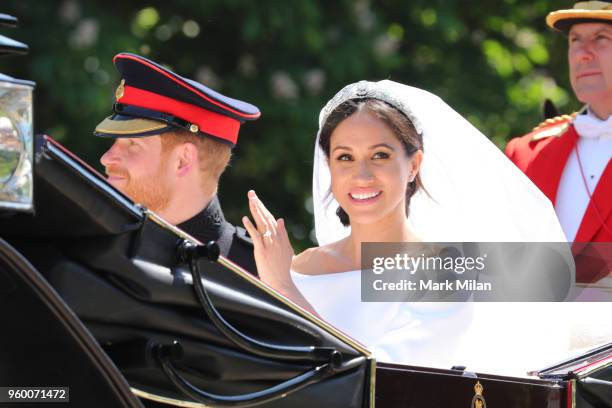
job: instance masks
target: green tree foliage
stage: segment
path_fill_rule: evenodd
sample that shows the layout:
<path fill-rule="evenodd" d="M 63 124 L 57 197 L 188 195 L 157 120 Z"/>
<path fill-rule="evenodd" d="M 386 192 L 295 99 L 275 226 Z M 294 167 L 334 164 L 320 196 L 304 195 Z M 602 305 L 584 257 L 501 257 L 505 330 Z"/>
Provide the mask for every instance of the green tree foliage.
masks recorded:
<path fill-rule="evenodd" d="M 96 123 L 109 114 L 118 78 L 111 59 L 118 52 L 127 51 L 144 55 L 225 94 L 254 103 L 264 112 L 260 120 L 243 126 L 232 164 L 222 179 L 220 193 L 228 218 L 236 223 L 247 211 L 246 190 L 254 188 L 276 215 L 285 217 L 297 248 L 310 245 L 312 222 L 310 199 L 312 154 L 319 110 L 335 92 L 348 83 L 363 79 L 391 79 L 436 92 L 502 148 L 510 137 L 525 133 L 541 120 L 541 103 L 549 97 L 566 113 L 578 107 L 568 84 L 565 39 L 545 26 L 544 17 L 551 10 L 571 7 L 572 2 L 555 0 L 506 0 L 479 2 L 459 0 L 366 1 L 278 0 L 256 1 L 241 0 L 95 1 L 64 0 L 60 1 L 15 1 L 3 5 L 2 11 L 17 16 L 21 22 L 19 30 L 3 29 L 1 33 L 30 44 L 29 56 L 0 60 L 0 72 L 36 81 L 35 131 L 52 135 L 99 169 L 98 158 L 110 143 L 91 136 Z"/>

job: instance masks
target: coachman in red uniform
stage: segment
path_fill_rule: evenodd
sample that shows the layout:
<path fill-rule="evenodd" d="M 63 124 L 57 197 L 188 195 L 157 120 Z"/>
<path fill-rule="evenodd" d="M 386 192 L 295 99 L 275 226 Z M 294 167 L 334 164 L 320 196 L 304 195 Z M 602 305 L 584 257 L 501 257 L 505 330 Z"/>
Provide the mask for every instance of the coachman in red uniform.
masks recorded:
<path fill-rule="evenodd" d="M 545 20 L 549 26 L 568 36 L 568 58 L 571 84 L 577 98 L 586 105 L 579 113 L 549 119 L 538 126 L 530 134 L 509 141 L 505 153 L 546 195 L 553 203 L 568 240 L 574 242 L 574 251 L 577 255 L 577 282 L 588 283 L 611 279 L 611 255 L 595 253 L 612 249 L 612 27 L 612 1 L 587 1 L 576 3 L 573 9 L 556 11 L 549 14 Z M 586 244 L 591 242 L 608 243 L 598 247 Z"/>

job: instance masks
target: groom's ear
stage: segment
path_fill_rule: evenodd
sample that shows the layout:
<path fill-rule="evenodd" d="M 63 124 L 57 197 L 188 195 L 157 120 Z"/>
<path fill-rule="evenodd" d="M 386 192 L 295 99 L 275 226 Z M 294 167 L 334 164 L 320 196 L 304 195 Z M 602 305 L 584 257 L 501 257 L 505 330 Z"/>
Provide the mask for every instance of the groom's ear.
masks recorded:
<path fill-rule="evenodd" d="M 197 168 L 198 164 L 198 147 L 194 143 L 188 142 L 183 142 L 173 147 L 170 157 L 173 159 L 173 168 L 177 176 L 182 177 Z"/>

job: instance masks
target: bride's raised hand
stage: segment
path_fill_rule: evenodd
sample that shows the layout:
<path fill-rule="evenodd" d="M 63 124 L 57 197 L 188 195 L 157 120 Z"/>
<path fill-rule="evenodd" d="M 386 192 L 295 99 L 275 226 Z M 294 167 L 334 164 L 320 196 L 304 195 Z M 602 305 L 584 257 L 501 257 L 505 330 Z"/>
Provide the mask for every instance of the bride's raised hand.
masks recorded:
<path fill-rule="evenodd" d="M 283 220 L 275 218 L 258 198 L 253 190 L 248 192 L 249 208 L 255 223 L 254 225 L 246 215 L 242 220 L 245 227 L 252 239 L 254 246 L 254 254 L 260 279 L 275 289 L 284 292 L 289 288 L 293 287 L 290 275 L 291 262 L 294 255 Z"/>

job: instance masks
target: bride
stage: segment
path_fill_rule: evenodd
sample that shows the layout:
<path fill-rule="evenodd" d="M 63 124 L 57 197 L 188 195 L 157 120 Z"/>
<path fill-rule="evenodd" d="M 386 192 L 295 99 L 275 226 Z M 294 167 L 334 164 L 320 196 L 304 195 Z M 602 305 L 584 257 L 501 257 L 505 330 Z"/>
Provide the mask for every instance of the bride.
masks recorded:
<path fill-rule="evenodd" d="M 386 80 L 378 82 L 361 81 L 347 86 L 328 102 L 320 114 L 313 173 L 313 196 L 318 246 L 294 256 L 283 219 L 275 219 L 252 190 L 248 194 L 250 211 L 255 223 L 244 217 L 243 222 L 253 240 L 258 273 L 264 282 L 304 308 L 314 313 L 370 348 L 379 361 L 447 368 L 462 364 L 472 370 L 520 375 L 564 357 L 568 346 L 567 333 L 553 304 L 507 303 L 475 303 L 361 302 L 360 294 L 361 244 L 367 242 L 560 242 L 565 238 L 550 202 L 490 141 L 438 97 L 426 91 Z"/>

